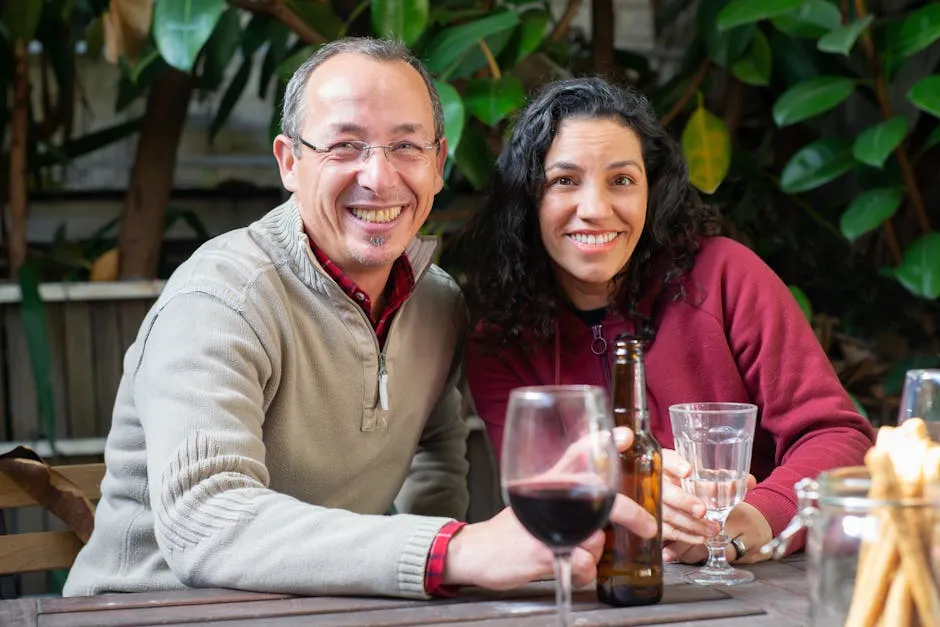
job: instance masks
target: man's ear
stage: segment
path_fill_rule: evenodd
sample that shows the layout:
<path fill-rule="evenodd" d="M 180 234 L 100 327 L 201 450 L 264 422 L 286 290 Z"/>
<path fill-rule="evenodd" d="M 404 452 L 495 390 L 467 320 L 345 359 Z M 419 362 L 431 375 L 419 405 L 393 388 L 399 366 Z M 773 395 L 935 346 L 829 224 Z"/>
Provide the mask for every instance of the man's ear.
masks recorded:
<path fill-rule="evenodd" d="M 284 134 L 280 134 L 275 137 L 273 144 L 273 152 L 278 164 L 279 172 L 282 184 L 287 191 L 293 192 L 297 192 L 297 175 L 295 169 L 298 158 L 294 153 L 292 140 Z"/>

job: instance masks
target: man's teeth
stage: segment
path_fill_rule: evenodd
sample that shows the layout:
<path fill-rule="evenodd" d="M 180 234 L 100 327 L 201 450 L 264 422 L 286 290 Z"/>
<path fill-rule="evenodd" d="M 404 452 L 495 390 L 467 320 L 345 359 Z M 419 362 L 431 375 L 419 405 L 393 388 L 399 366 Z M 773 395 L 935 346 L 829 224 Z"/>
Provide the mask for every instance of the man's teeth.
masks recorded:
<path fill-rule="evenodd" d="M 374 223 L 383 223 L 395 220 L 401 213 L 403 207 L 396 207 L 377 210 L 373 210 L 357 208 L 349 208 L 354 216 L 363 221 Z"/>
<path fill-rule="evenodd" d="M 610 233 L 596 234 L 592 234 L 572 233 L 567 235 L 577 242 L 582 244 L 593 245 L 600 245 L 608 243 L 617 237 L 618 233 L 616 232 L 608 232 Z"/>

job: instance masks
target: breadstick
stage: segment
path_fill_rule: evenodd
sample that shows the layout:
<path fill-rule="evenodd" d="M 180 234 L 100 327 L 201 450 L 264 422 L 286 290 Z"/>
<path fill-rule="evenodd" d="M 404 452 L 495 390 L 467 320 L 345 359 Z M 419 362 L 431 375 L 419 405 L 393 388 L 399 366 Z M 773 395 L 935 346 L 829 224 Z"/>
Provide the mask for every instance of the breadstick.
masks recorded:
<path fill-rule="evenodd" d="M 897 508 L 889 507 L 886 522 L 886 528 L 894 528 L 897 549 L 900 559 L 901 567 L 906 576 L 918 615 L 924 625 L 935 625 L 940 611 L 940 600 L 933 582 L 933 578 L 917 528 L 911 528 L 909 518 Z M 872 476 L 873 483 L 883 481 L 888 492 L 901 493 L 901 489 L 888 453 L 875 447 L 866 454 L 866 463 Z"/>
<path fill-rule="evenodd" d="M 879 543 L 872 545 L 866 553 L 864 562 L 860 562 L 857 572 L 849 614 L 843 627 L 873 627 L 882 613 L 892 577 L 898 567 L 898 553 L 893 530 L 886 529 Z"/>
<path fill-rule="evenodd" d="M 904 627 L 912 624 L 913 615 L 912 600 L 906 575 L 902 569 L 897 575 L 892 583 L 885 603 L 881 621 L 886 627 Z"/>

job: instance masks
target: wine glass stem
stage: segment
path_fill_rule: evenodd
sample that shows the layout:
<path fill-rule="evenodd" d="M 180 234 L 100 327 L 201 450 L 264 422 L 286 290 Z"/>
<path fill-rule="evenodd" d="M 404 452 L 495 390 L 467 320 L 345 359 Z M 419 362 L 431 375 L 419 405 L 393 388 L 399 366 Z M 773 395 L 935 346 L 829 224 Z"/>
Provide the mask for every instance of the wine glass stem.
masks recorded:
<path fill-rule="evenodd" d="M 706 544 L 709 553 L 707 562 L 704 568 L 708 570 L 727 571 L 731 569 L 726 556 L 727 546 L 730 540 L 725 531 L 725 521 L 721 519 L 719 533 L 716 535 L 707 539 Z"/>
<path fill-rule="evenodd" d="M 571 571 L 571 557 L 570 553 L 555 553 L 554 558 L 555 589 L 556 595 L 557 619 L 558 627 L 570 627 L 571 623 L 571 602 L 572 594 Z"/>

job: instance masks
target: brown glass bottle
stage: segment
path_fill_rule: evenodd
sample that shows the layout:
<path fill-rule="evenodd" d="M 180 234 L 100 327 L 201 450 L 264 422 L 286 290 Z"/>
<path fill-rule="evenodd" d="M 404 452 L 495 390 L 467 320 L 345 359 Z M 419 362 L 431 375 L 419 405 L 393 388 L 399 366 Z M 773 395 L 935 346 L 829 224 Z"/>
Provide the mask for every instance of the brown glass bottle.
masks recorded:
<path fill-rule="evenodd" d="M 628 336 L 619 336 L 616 341 L 612 388 L 612 405 L 615 425 L 630 427 L 635 432 L 632 446 L 620 454 L 622 473 L 621 493 L 642 506 L 656 519 L 658 526 L 657 535 L 651 539 L 645 539 L 618 525 L 608 525 L 605 529 L 605 545 L 602 557 L 598 565 L 597 592 L 599 600 L 612 606 L 633 606 L 653 604 L 660 601 L 663 591 L 662 530 L 662 449 L 650 430 L 647 403 L 642 341 Z"/>

